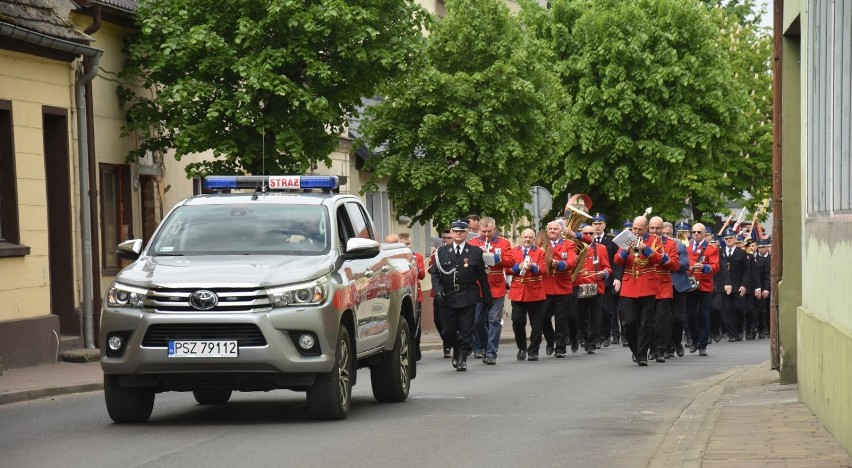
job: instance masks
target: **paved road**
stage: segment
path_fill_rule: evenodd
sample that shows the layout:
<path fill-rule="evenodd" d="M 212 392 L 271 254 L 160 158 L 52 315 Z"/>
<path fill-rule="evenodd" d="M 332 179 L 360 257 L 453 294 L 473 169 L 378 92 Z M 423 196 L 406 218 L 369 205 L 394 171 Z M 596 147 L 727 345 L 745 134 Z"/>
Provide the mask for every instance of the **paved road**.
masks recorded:
<path fill-rule="evenodd" d="M 373 400 L 366 371 L 355 388 L 350 420 L 338 422 L 319 422 L 310 420 L 302 394 L 287 391 L 237 394 L 223 407 L 198 407 L 190 394 L 159 394 L 151 421 L 142 425 L 112 425 L 104 408 L 102 391 L 0 406 L 0 466 L 107 466 L 292 466 L 299 462 L 311 467 L 440 466 L 645 466 L 666 432 L 691 399 L 735 367 L 763 362 L 768 355 L 768 341 L 712 344 L 707 358 L 691 355 L 641 369 L 631 362 L 629 351 L 621 346 L 606 348 L 593 355 L 579 353 L 562 360 L 544 356 L 540 362 L 517 362 L 511 349 L 504 349 L 496 367 L 473 362 L 468 373 L 456 373 L 437 352 L 425 352 L 409 401 L 399 404 L 378 404 Z"/>

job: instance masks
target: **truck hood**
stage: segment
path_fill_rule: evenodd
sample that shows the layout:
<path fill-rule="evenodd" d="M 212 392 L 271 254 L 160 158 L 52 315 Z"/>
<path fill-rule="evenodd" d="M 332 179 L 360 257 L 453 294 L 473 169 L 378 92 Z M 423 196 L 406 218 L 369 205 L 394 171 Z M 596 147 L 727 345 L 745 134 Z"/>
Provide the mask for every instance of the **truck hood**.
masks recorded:
<path fill-rule="evenodd" d="M 169 256 L 143 257 L 120 272 L 116 278 L 117 282 L 146 288 L 151 287 L 270 287 L 307 281 L 323 276 L 329 272 L 333 265 L 332 255 L 316 256 L 258 255 L 206 255 L 204 256 Z"/>

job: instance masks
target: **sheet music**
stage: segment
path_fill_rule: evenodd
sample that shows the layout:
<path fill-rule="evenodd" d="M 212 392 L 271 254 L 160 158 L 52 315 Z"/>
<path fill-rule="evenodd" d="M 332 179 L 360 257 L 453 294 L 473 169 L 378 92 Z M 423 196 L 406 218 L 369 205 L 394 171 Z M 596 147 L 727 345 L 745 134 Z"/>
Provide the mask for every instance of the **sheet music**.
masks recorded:
<path fill-rule="evenodd" d="M 637 237 L 632 231 L 628 230 L 624 230 L 616 236 L 612 241 L 621 248 L 626 250 L 630 248 L 636 241 Z"/>

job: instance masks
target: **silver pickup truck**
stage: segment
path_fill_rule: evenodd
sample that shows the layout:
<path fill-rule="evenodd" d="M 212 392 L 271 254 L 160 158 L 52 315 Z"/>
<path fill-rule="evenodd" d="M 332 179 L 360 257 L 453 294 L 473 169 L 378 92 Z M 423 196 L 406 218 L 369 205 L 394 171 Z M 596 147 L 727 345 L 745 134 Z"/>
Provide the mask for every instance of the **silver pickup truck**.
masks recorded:
<path fill-rule="evenodd" d="M 106 294 L 102 308 L 100 341 L 106 405 L 109 415 L 116 423 L 145 422 L 152 413 L 156 392 L 191 391 L 199 404 L 226 404 L 233 391 L 247 392 L 286 389 L 306 391 L 309 412 L 318 419 L 344 419 L 348 414 L 358 368 L 369 367 L 374 397 L 379 401 L 405 401 L 416 370 L 412 341 L 419 318 L 415 302 L 416 266 L 412 267 L 412 252 L 402 244 L 380 244 L 372 222 L 358 196 L 330 193 L 337 183 L 336 177 L 304 176 L 254 177 L 208 177 L 205 183 L 213 189 L 259 188 L 246 193 L 198 195 L 179 202 L 165 217 L 146 247 L 139 239 L 123 242 L 118 248 L 120 257 L 136 260 L 120 272 Z M 322 189 L 321 193 L 305 193 L 306 188 Z"/>

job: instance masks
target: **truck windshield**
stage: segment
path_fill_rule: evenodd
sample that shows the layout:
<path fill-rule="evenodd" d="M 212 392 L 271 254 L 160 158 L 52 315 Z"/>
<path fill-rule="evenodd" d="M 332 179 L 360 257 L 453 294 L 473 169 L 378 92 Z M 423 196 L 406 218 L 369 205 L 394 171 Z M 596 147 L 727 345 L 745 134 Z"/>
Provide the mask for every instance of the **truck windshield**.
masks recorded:
<path fill-rule="evenodd" d="M 329 252 L 330 247 L 329 224 L 327 210 L 323 206 L 267 204 L 228 204 L 224 205 L 190 205 L 177 208 L 163 222 L 148 251 L 149 255 L 172 256 L 176 255 L 271 254 L 313 255 Z"/>

